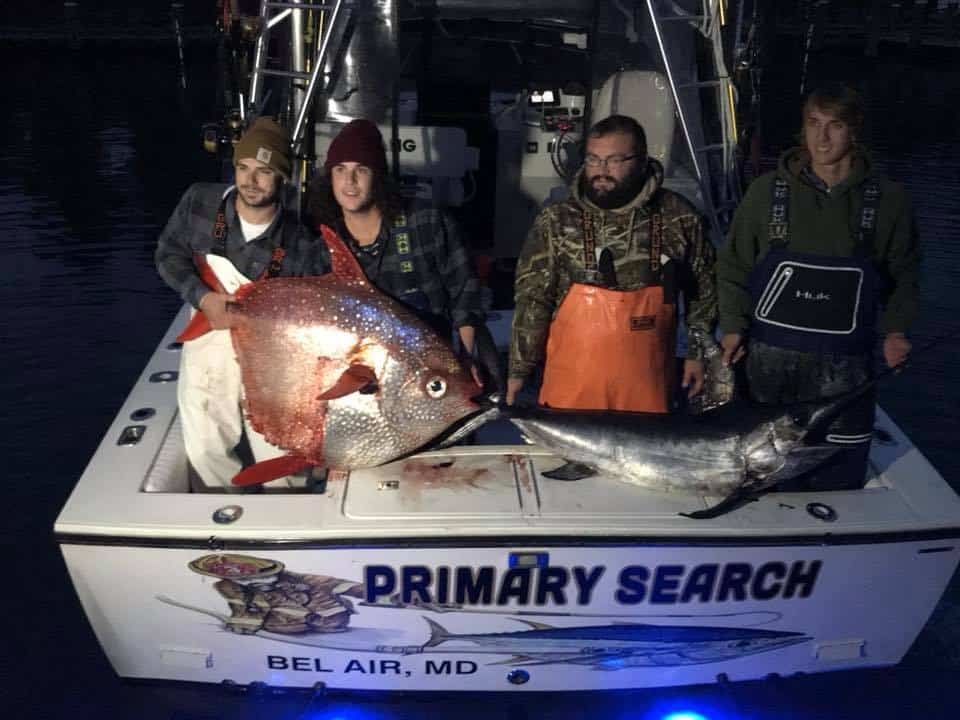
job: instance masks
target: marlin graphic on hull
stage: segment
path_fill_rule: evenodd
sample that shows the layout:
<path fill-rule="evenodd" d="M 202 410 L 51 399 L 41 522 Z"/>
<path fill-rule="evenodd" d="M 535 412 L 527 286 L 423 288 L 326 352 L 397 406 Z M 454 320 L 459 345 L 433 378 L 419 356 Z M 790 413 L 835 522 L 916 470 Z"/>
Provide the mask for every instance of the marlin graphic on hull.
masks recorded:
<path fill-rule="evenodd" d="M 746 628 L 618 623 L 610 625 L 559 627 L 527 620 L 515 619 L 528 625 L 531 629 L 500 633 L 474 634 L 452 634 L 434 620 L 424 617 L 431 629 L 431 638 L 423 645 L 422 653 L 435 652 L 435 648 L 445 643 L 462 642 L 475 644 L 470 652 L 510 654 L 510 658 L 493 664 L 527 665 L 566 664 L 587 665 L 597 669 L 614 670 L 630 667 L 676 666 L 719 662 L 790 646 L 812 639 L 802 633 Z"/>

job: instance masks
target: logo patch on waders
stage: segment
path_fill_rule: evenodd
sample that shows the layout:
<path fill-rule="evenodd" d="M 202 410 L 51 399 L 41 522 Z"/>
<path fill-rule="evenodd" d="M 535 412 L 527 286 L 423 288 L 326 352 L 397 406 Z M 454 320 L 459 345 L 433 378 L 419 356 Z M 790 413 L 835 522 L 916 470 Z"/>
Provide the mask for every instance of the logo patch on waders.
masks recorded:
<path fill-rule="evenodd" d="M 654 329 L 656 325 L 656 316 L 648 315 L 650 316 L 636 316 L 630 317 L 630 331 L 646 331 Z"/>

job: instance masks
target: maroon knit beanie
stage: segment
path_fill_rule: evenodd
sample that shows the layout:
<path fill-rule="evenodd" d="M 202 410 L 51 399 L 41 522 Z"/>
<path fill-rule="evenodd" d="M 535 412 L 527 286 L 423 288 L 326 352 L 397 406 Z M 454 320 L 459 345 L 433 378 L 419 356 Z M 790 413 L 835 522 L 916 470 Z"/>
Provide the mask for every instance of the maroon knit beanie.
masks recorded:
<path fill-rule="evenodd" d="M 387 165 L 383 139 L 377 125 L 369 120 L 361 119 L 356 119 L 345 125 L 333 140 L 329 146 L 324 166 L 325 171 L 329 173 L 332 167 L 338 164 L 346 162 L 356 162 L 371 168 L 374 172 L 382 174 L 386 172 Z"/>

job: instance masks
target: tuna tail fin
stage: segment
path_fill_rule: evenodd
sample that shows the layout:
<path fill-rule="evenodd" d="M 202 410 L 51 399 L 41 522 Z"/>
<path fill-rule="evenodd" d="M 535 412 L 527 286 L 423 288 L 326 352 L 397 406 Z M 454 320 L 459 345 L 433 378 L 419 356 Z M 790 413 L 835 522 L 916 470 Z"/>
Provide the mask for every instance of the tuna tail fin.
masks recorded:
<path fill-rule="evenodd" d="M 453 639 L 453 635 L 437 622 L 426 617 L 422 617 L 429 625 L 431 633 L 430 639 L 424 644 L 423 648 L 434 647 L 448 640 Z"/>
<path fill-rule="evenodd" d="M 296 473 L 313 465 L 303 457 L 287 455 L 259 462 L 244 469 L 233 478 L 232 484 L 236 486 L 245 486 L 261 484 Z"/>
<path fill-rule="evenodd" d="M 352 252 L 334 230 L 326 225 L 320 225 L 319 229 L 330 253 L 333 274 L 345 280 L 370 284 Z"/>
<path fill-rule="evenodd" d="M 210 323 L 202 311 L 198 310 L 181 333 L 177 336 L 176 341 L 181 343 L 190 341 L 204 335 L 212 330 Z M 193 258 L 201 279 L 213 292 L 224 294 L 226 292 L 216 274 L 207 261 L 204 255 L 195 252 Z"/>

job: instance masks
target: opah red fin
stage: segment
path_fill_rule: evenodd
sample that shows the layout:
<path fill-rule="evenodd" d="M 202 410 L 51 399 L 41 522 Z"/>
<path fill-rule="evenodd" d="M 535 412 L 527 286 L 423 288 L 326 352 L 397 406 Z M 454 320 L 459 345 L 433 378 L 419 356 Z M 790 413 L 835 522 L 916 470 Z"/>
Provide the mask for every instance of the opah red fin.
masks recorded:
<path fill-rule="evenodd" d="M 373 369 L 365 365 L 357 364 L 350 366 L 340 377 L 334 385 L 319 395 L 318 400 L 330 400 L 346 396 L 363 388 L 376 383 L 377 379 Z"/>
<path fill-rule="evenodd" d="M 335 231 L 325 225 L 320 225 L 320 232 L 331 254 L 332 273 L 345 280 L 368 283 L 366 276 L 353 254 Z"/>
<path fill-rule="evenodd" d="M 204 254 L 194 253 L 194 261 L 202 281 L 216 293 L 227 294 L 216 274 L 208 263 Z"/>
<path fill-rule="evenodd" d="M 176 340 L 181 343 L 195 339 L 211 331 L 212 327 L 203 312 L 198 310 L 181 333 L 177 336 Z M 206 260 L 205 256 L 200 253 L 194 253 L 193 258 L 201 279 L 212 291 L 223 294 L 225 291 L 216 274 Z"/>
<path fill-rule="evenodd" d="M 233 478 L 232 484 L 236 486 L 245 486 L 261 484 L 296 473 L 312 466 L 305 458 L 298 456 L 283 456 L 262 461 L 244 469 Z"/>
<path fill-rule="evenodd" d="M 212 327 L 204 313 L 198 310 L 181 333 L 176 338 L 177 342 L 186 342 L 197 338 L 211 331 Z"/>

